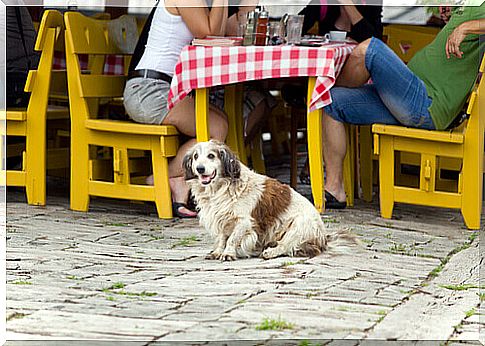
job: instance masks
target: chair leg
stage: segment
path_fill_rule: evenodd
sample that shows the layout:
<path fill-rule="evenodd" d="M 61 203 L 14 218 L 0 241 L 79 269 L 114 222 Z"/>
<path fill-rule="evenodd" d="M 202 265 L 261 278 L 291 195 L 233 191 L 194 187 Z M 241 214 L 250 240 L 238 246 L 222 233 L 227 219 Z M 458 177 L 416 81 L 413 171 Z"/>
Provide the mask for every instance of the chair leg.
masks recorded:
<path fill-rule="evenodd" d="M 360 126 L 359 137 L 359 151 L 360 153 L 359 158 L 360 178 L 362 190 L 363 197 L 364 201 L 368 202 L 372 202 L 373 173 L 372 166 L 373 166 L 372 157 L 372 152 L 371 131 L 370 126 Z"/>
<path fill-rule="evenodd" d="M 384 218 L 391 218 L 394 204 L 394 155 L 393 138 L 389 136 L 380 136 L 379 161 L 379 171 L 380 187 L 379 191 L 380 197 L 380 204 L 381 216 Z"/>
<path fill-rule="evenodd" d="M 355 141 L 353 141 L 353 130 L 350 126 L 346 126 L 347 138 L 347 151 L 344 160 L 343 175 L 344 183 L 344 187 L 346 195 L 347 205 L 351 207 L 354 205 L 354 172 L 353 174 L 354 169 L 353 164 L 354 162 L 353 157 L 354 159 L 353 153 L 355 149 Z"/>
<path fill-rule="evenodd" d="M 81 139 L 82 136 L 71 138 L 71 167 L 70 190 L 70 209 L 77 211 L 88 211 L 89 205 L 89 145 Z"/>
<path fill-rule="evenodd" d="M 475 140 L 474 150 L 470 146 L 468 151 L 465 151 L 464 155 L 462 173 L 460 181 L 462 185 L 462 202 L 461 211 L 466 225 L 468 229 L 480 229 L 480 224 L 482 208 L 483 180 L 483 134 Z"/>
<path fill-rule="evenodd" d="M 172 199 L 169 181 L 168 166 L 168 161 L 167 157 L 161 155 L 161 148 L 160 141 L 154 139 L 152 146 L 152 161 L 154 180 L 155 198 L 155 202 L 159 218 L 166 219 L 170 219 L 173 217 L 172 212 Z"/>
<path fill-rule="evenodd" d="M 298 155 L 297 148 L 297 136 L 298 118 L 298 114 L 295 114 L 295 110 L 291 107 L 291 116 L 290 139 L 290 151 L 291 155 L 290 164 L 290 186 L 295 189 L 297 186 L 297 159 Z"/>
<path fill-rule="evenodd" d="M 28 204 L 35 205 L 46 205 L 46 142 L 45 125 L 35 130 L 31 128 L 32 124 L 27 125 L 29 134 L 26 138 L 26 167 L 24 168 L 26 172 L 26 192 Z"/>
<path fill-rule="evenodd" d="M 261 131 L 260 131 L 253 140 L 251 144 L 251 157 L 253 168 L 255 171 L 261 174 L 265 174 L 266 172 L 264 158 L 262 152 L 262 135 Z"/>

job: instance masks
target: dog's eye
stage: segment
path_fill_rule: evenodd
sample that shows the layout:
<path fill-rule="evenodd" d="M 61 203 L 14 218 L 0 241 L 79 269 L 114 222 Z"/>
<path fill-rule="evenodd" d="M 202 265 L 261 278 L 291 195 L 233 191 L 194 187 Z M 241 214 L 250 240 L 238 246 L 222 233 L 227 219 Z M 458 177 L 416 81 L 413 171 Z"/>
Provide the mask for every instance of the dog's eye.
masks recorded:
<path fill-rule="evenodd" d="M 194 160 L 197 160 L 198 159 L 198 155 L 196 152 L 194 155 Z"/>
<path fill-rule="evenodd" d="M 215 157 L 215 155 L 211 153 L 209 154 L 208 155 L 209 160 L 210 159 L 214 159 Z"/>

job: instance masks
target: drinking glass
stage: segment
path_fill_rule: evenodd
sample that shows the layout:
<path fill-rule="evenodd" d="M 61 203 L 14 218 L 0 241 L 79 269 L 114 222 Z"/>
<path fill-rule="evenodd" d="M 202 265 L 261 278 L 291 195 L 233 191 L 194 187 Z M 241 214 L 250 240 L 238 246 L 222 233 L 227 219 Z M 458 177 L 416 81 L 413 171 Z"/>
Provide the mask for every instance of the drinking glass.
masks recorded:
<path fill-rule="evenodd" d="M 283 37 L 284 35 L 282 30 L 282 26 L 280 22 L 270 22 L 269 33 L 269 45 L 278 45 L 284 43 L 283 41 Z"/>
<path fill-rule="evenodd" d="M 301 38 L 303 25 L 304 17 L 303 15 L 290 15 L 288 16 L 287 27 L 287 38 L 286 40 L 288 44 L 295 44 L 300 42 Z"/>

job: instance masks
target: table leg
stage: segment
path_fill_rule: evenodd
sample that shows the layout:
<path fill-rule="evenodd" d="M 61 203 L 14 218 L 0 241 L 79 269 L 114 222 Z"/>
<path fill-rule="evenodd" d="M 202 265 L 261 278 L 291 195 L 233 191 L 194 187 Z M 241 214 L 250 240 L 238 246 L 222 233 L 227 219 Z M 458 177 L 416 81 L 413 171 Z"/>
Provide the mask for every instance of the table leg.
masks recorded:
<path fill-rule="evenodd" d="M 196 138 L 198 142 L 208 141 L 210 138 L 208 119 L 208 104 L 209 106 L 208 97 L 208 88 L 201 88 L 195 90 L 195 107 L 196 129 Z"/>
<path fill-rule="evenodd" d="M 309 77 L 308 81 L 307 106 L 307 126 L 308 150 L 310 174 L 310 178 L 313 198 L 315 207 L 319 212 L 323 212 L 325 206 L 324 203 L 323 193 L 324 189 L 323 168 L 323 161 L 322 128 L 322 113 L 321 109 L 310 112 L 309 110 L 311 97 L 316 83 L 316 77 Z"/>
<path fill-rule="evenodd" d="M 244 121 L 242 111 L 243 113 L 243 87 L 239 84 L 226 86 L 224 94 L 225 98 L 224 103 L 225 107 L 225 111 L 228 117 L 228 133 L 226 142 L 233 152 L 235 152 L 243 163 L 247 165 L 247 158 L 246 149 L 244 143 Z"/>

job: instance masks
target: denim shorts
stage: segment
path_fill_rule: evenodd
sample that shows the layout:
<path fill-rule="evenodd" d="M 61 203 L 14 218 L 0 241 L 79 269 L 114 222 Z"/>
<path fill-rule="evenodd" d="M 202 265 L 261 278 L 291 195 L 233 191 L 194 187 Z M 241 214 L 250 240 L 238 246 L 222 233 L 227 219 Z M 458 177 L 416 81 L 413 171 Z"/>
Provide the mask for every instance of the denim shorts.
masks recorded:
<path fill-rule="evenodd" d="M 365 65 L 371 76 L 372 84 L 367 84 L 357 88 L 335 87 L 330 90 L 332 103 L 324 107 L 324 111 L 337 121 L 359 125 L 368 125 L 376 123 L 395 125 L 399 124 L 404 126 L 427 129 L 436 129 L 428 109 L 433 101 L 428 95 L 425 85 L 400 59 L 388 46 L 376 38 L 372 38 L 368 47 L 365 58 Z"/>
<path fill-rule="evenodd" d="M 167 115 L 168 113 L 167 100 L 170 87 L 170 84 L 163 80 L 157 79 L 139 77 L 137 78 L 133 78 L 127 81 L 124 91 L 124 107 L 129 117 L 135 122 L 147 124 L 161 124 Z"/>

